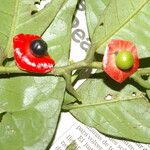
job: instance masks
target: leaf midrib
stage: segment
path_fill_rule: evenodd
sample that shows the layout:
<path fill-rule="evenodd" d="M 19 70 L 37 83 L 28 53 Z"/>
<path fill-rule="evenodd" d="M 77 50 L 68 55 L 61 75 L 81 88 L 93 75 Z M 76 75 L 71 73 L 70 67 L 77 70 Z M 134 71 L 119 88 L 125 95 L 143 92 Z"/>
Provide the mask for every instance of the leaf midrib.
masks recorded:
<path fill-rule="evenodd" d="M 11 26 L 10 35 L 7 43 L 6 50 L 4 50 L 8 53 L 8 57 L 10 52 L 11 51 L 10 47 L 12 42 L 12 37 L 15 33 L 15 29 L 17 21 L 18 14 L 19 8 L 18 10 L 19 6 L 19 0 L 16 0 L 15 6 L 15 10 L 13 20 Z"/>
<path fill-rule="evenodd" d="M 78 105 L 66 106 L 68 108 L 69 106 L 69 110 L 78 109 L 86 107 L 91 107 L 105 105 L 110 104 L 108 105 L 115 103 L 121 102 L 132 101 L 141 101 L 141 99 L 142 97 L 142 100 L 145 100 L 146 101 L 145 97 L 141 96 L 141 97 L 133 98 L 122 100 L 117 100 L 119 99 L 115 100 L 108 100 L 110 101 L 107 100 L 103 102 L 88 104 L 82 104 Z"/>
<path fill-rule="evenodd" d="M 119 24 L 121 25 L 117 27 L 119 28 L 115 28 L 117 29 L 113 31 L 109 34 L 103 38 L 103 41 L 102 39 L 100 43 L 99 41 L 99 48 L 101 46 L 107 41 L 116 33 L 124 26 L 130 21 L 128 20 L 130 20 L 135 17 L 136 14 L 150 1 L 148 0 L 143 3 L 140 3 L 138 8 L 136 10 L 135 8 L 135 12 L 134 10 L 132 14 L 131 12 L 131 16 L 130 14 L 125 21 L 121 24 Z M 93 44 L 95 44 L 94 42 Z"/>

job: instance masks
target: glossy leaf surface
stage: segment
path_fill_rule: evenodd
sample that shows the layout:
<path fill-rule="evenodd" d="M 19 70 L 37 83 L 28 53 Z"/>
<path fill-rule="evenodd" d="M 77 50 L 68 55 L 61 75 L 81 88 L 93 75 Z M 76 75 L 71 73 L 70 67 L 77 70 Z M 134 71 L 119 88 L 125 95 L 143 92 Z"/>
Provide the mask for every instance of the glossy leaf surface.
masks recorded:
<path fill-rule="evenodd" d="M 149 114 L 150 106 L 149 101 L 144 97 L 143 93 L 138 90 L 140 89 L 134 88 L 135 84 L 131 82 L 129 84 L 125 83 L 121 85 L 117 84 L 112 80 L 105 76 L 104 80 L 100 79 L 90 79 L 85 82 L 81 86 L 78 91 L 82 98 L 82 105 L 76 104 L 74 106 L 70 106 L 71 112 L 78 120 L 85 124 L 93 127 L 97 129 L 98 131 L 110 136 L 120 138 L 141 142 L 146 143 L 150 143 L 150 128 L 149 124 L 150 118 Z"/>
<path fill-rule="evenodd" d="M 140 58 L 149 57 L 150 57 L 150 47 L 149 42 L 150 36 L 149 32 L 150 24 L 150 1 L 148 0 L 125 0 L 127 1 L 121 0 L 112 0 L 107 8 L 102 15 L 99 24 L 104 24 L 101 26 L 97 26 L 97 28 L 93 37 L 93 40 L 95 48 L 99 53 L 103 54 L 104 51 L 106 47 L 110 40 L 115 39 L 120 39 L 132 41 L 137 47 Z"/>
<path fill-rule="evenodd" d="M 89 0 L 85 0 L 86 8 L 86 14 L 87 24 L 89 32 L 89 34 L 91 38 L 92 41 L 92 37 L 96 27 L 97 27 L 99 22 L 100 22 L 102 12 L 103 12 L 109 3 L 110 0 L 91 0 L 93 1 Z"/>

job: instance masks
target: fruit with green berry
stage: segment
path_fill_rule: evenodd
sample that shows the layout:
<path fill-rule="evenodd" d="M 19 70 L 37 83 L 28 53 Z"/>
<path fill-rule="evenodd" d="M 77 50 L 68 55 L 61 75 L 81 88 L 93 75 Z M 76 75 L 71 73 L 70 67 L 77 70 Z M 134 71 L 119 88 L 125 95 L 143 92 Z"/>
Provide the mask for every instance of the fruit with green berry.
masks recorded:
<path fill-rule="evenodd" d="M 120 83 L 121 83 L 124 81 L 134 73 L 139 67 L 139 60 L 136 47 L 131 41 L 122 40 L 118 40 L 117 39 L 113 40 L 109 43 L 107 48 L 104 54 L 103 61 L 103 70 L 114 80 Z"/>
<path fill-rule="evenodd" d="M 116 66 L 121 69 L 124 70 L 128 70 L 132 67 L 134 63 L 134 59 L 132 53 L 130 51 L 126 50 L 121 50 L 123 51 L 119 51 L 116 56 Z"/>

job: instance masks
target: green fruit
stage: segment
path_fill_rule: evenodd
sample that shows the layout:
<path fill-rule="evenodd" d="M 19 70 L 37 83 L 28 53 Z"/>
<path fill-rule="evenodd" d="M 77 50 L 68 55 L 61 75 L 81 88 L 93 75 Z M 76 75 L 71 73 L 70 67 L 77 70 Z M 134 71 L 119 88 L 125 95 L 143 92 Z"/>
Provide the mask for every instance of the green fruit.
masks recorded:
<path fill-rule="evenodd" d="M 118 53 L 116 57 L 116 66 L 121 69 L 124 70 L 128 70 L 132 67 L 134 63 L 134 59 L 132 53 L 131 52 L 127 50 L 125 50 L 118 52 Z"/>

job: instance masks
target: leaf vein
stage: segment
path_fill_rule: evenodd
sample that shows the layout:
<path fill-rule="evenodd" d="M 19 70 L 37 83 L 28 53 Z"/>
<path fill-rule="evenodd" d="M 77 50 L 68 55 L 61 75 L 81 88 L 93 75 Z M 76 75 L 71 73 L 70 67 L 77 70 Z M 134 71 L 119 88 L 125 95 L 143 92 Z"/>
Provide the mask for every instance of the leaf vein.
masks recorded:
<path fill-rule="evenodd" d="M 11 14 L 7 12 L 0 10 L 1 15 L 2 14 L 5 14 L 13 17 L 13 14 Z"/>
<path fill-rule="evenodd" d="M 148 0 L 146 0 L 143 4 L 143 2 L 138 5 L 141 6 L 136 9 L 135 8 L 135 12 L 134 10 L 133 13 L 126 18 L 128 19 L 124 19 L 126 20 L 121 24 L 120 23 L 120 27 L 119 25 L 117 29 L 116 27 L 116 30 L 113 31 L 102 39 L 100 43 L 99 41 L 99 46 L 103 45 L 106 41 L 108 41 L 110 37 L 111 37 L 116 33 L 124 26 L 130 21 L 128 20 L 130 20 L 134 17 L 135 17 L 136 14 L 150 1 Z M 93 44 L 95 44 L 94 42 Z"/>
<path fill-rule="evenodd" d="M 13 19 L 10 32 L 10 35 L 7 43 L 6 50 L 8 53 L 8 55 L 11 50 L 9 49 L 11 45 L 10 42 L 11 44 L 12 38 L 12 37 L 15 33 L 16 23 L 19 11 L 18 12 L 19 6 L 19 2 L 21 1 L 17 0 L 16 1 L 15 6 L 15 10 Z"/>
<path fill-rule="evenodd" d="M 90 107 L 104 105 L 114 103 L 120 102 L 133 101 L 139 101 L 137 100 L 141 101 L 141 99 L 139 98 L 145 99 L 145 97 L 141 96 L 142 97 L 128 99 L 122 100 L 123 101 L 116 99 L 118 100 L 104 101 L 106 102 L 96 103 L 87 104 L 83 104 L 68 106 L 70 110 L 71 109 L 77 109 L 86 107 Z"/>

